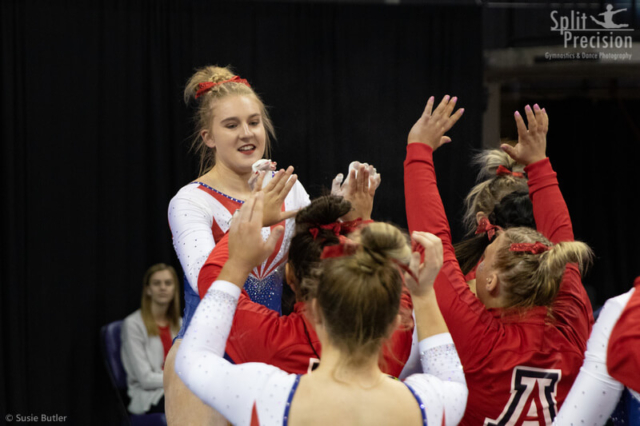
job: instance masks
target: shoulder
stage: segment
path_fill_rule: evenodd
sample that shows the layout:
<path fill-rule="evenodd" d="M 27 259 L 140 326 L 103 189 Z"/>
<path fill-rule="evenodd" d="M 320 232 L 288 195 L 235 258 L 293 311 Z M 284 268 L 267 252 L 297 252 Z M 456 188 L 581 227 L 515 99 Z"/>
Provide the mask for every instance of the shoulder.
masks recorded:
<path fill-rule="evenodd" d="M 599 316 L 606 315 L 614 315 L 618 318 L 626 306 L 634 292 L 635 289 L 632 289 L 627 292 L 615 297 L 608 299 L 605 303 Z"/>
<path fill-rule="evenodd" d="M 205 202 L 210 201 L 211 198 L 206 191 L 201 190 L 199 184 L 192 182 L 181 188 L 171 200 L 169 204 L 169 207 L 182 204 L 182 203 Z"/>
<path fill-rule="evenodd" d="M 123 320 L 122 329 L 122 334 L 146 334 L 146 328 L 143 321 L 140 308 L 134 312 L 129 315 Z"/>

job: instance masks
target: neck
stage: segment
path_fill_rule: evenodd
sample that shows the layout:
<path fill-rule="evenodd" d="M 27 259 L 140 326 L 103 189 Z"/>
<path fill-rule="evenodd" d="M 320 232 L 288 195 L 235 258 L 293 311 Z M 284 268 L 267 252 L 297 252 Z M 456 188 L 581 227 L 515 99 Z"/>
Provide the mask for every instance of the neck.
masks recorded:
<path fill-rule="evenodd" d="M 151 312 L 154 319 L 157 324 L 161 326 L 166 326 L 168 323 L 167 311 L 168 311 L 169 304 L 158 304 L 152 301 L 151 306 Z"/>
<path fill-rule="evenodd" d="M 244 173 L 239 173 L 222 163 L 218 163 L 207 173 L 203 176 L 204 180 L 214 188 L 226 194 L 245 201 L 250 195 L 251 191 L 248 182 L 251 176 L 251 171 Z"/>
<path fill-rule="evenodd" d="M 320 365 L 313 373 L 313 375 L 332 379 L 339 382 L 357 386 L 367 389 L 372 388 L 379 384 L 384 376 L 378 365 L 378 353 L 375 354 L 363 360 L 356 365 L 346 365 L 344 360 L 349 356 L 333 345 L 325 341 L 322 344 L 322 353 Z"/>

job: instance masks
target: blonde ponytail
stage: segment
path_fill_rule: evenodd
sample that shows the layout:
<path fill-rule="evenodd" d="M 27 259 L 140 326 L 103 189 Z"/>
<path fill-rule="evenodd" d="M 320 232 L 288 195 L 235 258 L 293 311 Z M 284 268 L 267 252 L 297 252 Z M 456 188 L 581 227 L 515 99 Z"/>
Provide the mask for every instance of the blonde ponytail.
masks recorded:
<path fill-rule="evenodd" d="M 540 233 L 530 228 L 519 227 L 506 230 L 502 234 L 502 244 L 497 252 L 494 264 L 507 295 L 506 303 L 509 307 L 528 308 L 536 306 L 551 306 L 557 295 L 567 264 L 576 262 L 583 273 L 592 262 L 593 252 L 585 243 L 576 241 L 562 242 L 554 245 Z M 537 243 L 545 244 L 550 250 L 538 254 L 526 252 L 516 252 L 509 250 L 512 243 Z"/>

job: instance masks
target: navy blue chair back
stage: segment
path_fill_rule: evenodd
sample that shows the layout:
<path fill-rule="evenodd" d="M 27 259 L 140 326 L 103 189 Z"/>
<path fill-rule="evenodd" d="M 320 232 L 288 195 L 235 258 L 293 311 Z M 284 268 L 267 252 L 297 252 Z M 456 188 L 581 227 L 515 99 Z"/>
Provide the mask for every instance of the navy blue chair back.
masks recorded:
<path fill-rule="evenodd" d="M 111 373 L 113 384 L 120 390 L 125 390 L 127 387 L 126 373 L 121 358 L 121 331 L 123 320 L 119 320 L 103 326 L 101 330 L 102 340 L 104 343 L 104 350 L 103 354 L 108 365 L 108 369 Z"/>

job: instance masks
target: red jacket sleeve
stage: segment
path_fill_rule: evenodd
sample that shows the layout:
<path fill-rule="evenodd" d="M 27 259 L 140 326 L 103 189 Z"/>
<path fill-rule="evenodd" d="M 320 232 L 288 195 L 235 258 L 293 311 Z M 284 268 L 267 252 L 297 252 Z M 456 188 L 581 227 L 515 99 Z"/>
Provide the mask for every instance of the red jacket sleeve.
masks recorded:
<path fill-rule="evenodd" d="M 448 222 L 437 186 L 431 148 L 424 144 L 414 143 L 408 145 L 406 159 L 404 165 L 405 195 L 407 218 L 410 231 L 423 231 L 435 234 L 443 241 L 444 263 L 434 285 L 439 305 L 460 356 L 463 365 L 470 366 L 474 360 L 481 359 L 490 352 L 501 331 L 502 326 L 469 289 L 455 256 Z"/>
<path fill-rule="evenodd" d="M 534 216 L 538 231 L 554 243 L 574 240 L 572 224 L 567 207 L 559 187 L 556 175 L 551 166 L 549 159 L 545 158 L 526 167 L 530 196 L 533 206 Z M 576 264 L 569 264 L 566 269 L 558 294 L 552 308 L 554 316 L 557 320 L 570 326 L 569 331 L 574 337 L 584 350 L 594 321 L 592 308 L 587 294 L 582 283 L 580 273 Z"/>
<path fill-rule="evenodd" d="M 636 392 L 640 392 L 640 276 L 635 281 L 635 290 L 612 331 L 609 341 L 607 355 L 607 368 L 610 375 L 617 380 Z"/>
<path fill-rule="evenodd" d="M 228 234 L 227 232 L 220 241 L 218 241 L 202 268 L 198 276 L 198 291 L 201 299 L 203 298 L 209 288 L 217 278 L 229 257 L 228 244 Z"/>

